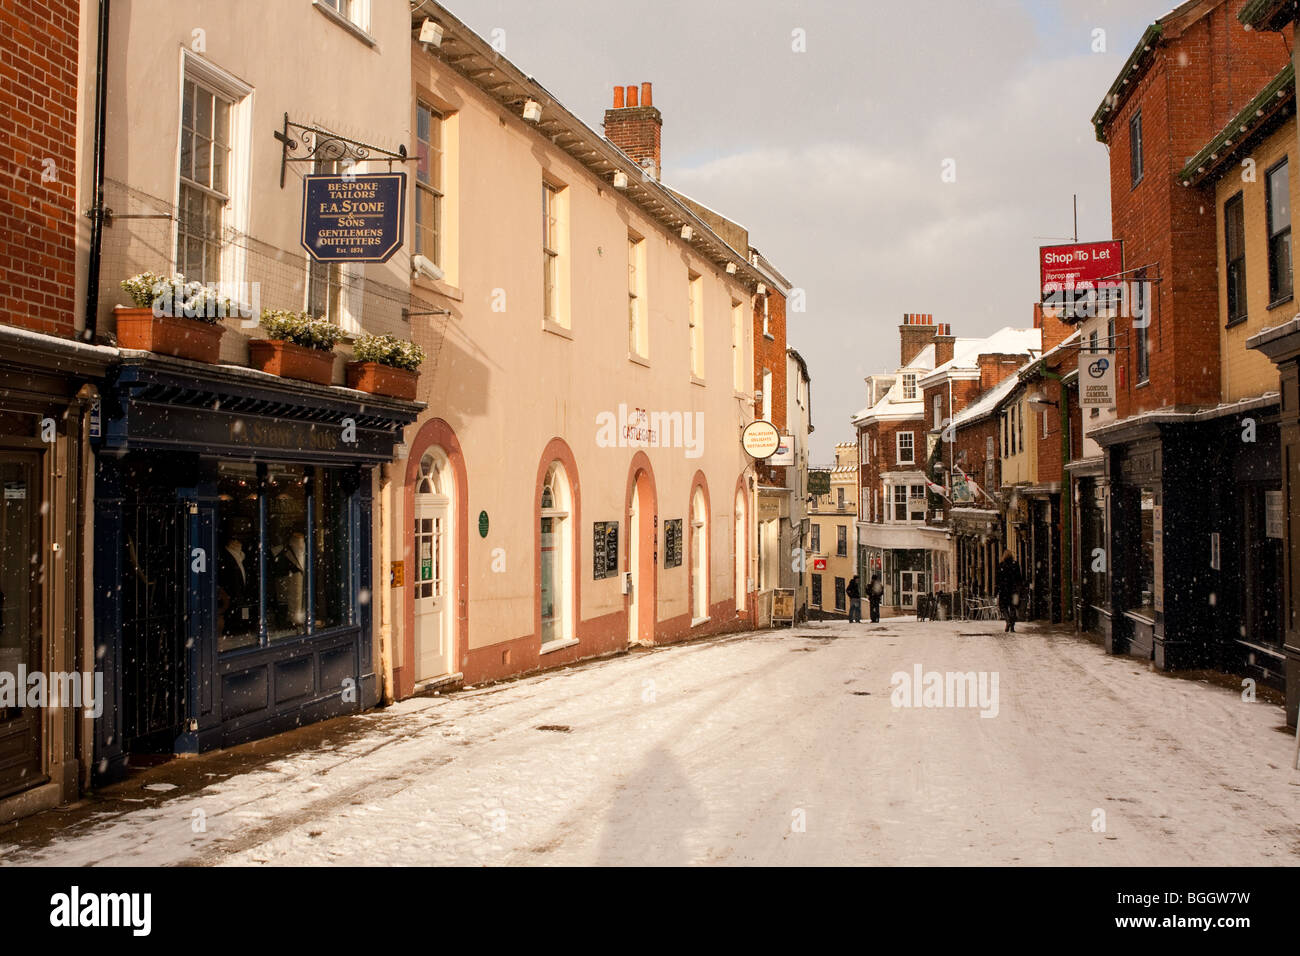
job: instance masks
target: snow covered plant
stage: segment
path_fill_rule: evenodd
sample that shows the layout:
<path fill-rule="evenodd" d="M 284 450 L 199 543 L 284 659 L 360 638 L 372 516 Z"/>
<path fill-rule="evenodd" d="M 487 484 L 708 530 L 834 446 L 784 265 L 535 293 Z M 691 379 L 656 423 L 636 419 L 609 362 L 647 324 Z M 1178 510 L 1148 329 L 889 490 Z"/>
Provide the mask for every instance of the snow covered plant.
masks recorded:
<path fill-rule="evenodd" d="M 384 365 L 413 372 L 417 370 L 426 357 L 422 348 L 412 342 L 399 339 L 389 334 L 379 335 L 367 334 L 358 339 L 354 345 L 355 360 L 359 362 L 374 362 Z"/>
<path fill-rule="evenodd" d="M 330 352 L 343 334 L 342 330 L 324 318 L 313 317 L 309 313 L 274 309 L 263 309 L 260 324 L 266 331 L 269 339 L 289 342 L 301 346 Z"/>
<path fill-rule="evenodd" d="M 187 279 L 184 275 L 177 273 L 168 278 L 146 271 L 124 280 L 119 284 L 137 308 L 152 308 L 154 315 L 190 318 L 215 325 L 221 318 L 237 314 L 237 305 L 215 287 Z"/>
<path fill-rule="evenodd" d="M 155 300 L 171 286 L 170 280 L 151 272 L 146 271 L 121 281 L 120 286 L 137 308 L 151 308 Z"/>

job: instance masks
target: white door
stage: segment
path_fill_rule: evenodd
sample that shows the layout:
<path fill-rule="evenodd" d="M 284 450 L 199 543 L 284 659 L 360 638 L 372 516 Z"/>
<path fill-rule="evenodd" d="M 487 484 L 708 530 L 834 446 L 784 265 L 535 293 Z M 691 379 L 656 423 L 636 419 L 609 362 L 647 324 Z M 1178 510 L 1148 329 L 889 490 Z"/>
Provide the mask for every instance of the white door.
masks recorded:
<path fill-rule="evenodd" d="M 414 591 L 415 661 L 415 678 L 417 682 L 447 675 L 453 671 L 451 639 L 453 614 L 451 600 L 451 501 L 450 496 L 441 492 L 448 477 L 436 455 L 429 453 L 421 463 L 421 479 L 415 496 L 414 521 L 414 566 L 411 577 Z"/>
<path fill-rule="evenodd" d="M 924 593 L 925 587 L 925 572 L 917 571 L 900 571 L 901 583 L 900 606 L 913 609 L 916 605 L 916 598 L 918 594 Z"/>

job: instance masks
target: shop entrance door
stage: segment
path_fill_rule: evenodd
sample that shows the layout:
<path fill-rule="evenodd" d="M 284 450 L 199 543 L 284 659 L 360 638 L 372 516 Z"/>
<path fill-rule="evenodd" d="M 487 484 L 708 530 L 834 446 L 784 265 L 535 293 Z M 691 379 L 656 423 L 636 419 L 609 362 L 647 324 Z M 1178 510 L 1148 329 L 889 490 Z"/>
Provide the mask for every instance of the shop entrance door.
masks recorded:
<path fill-rule="evenodd" d="M 123 742 L 127 751 L 137 753 L 171 753 L 183 730 L 186 702 L 186 655 L 187 603 L 190 568 L 188 537 L 188 510 L 183 503 L 138 501 L 124 508 L 122 571 L 120 595 L 123 661 Z"/>
<path fill-rule="evenodd" d="M 926 573 L 922 571 L 900 571 L 900 606 L 904 608 L 916 608 L 916 596 L 925 592 L 925 583 Z"/>
<path fill-rule="evenodd" d="M 451 575 L 451 517 L 450 472 L 441 453 L 435 450 L 425 455 L 421 463 L 421 474 L 414 498 L 414 576 L 415 680 L 419 682 L 449 675 L 454 670 L 451 651 L 452 614 L 449 600 Z"/>
<path fill-rule="evenodd" d="M 13 675 L 17 706 L 0 705 L 0 796 L 36 785 L 44 779 L 41 774 L 41 710 L 23 706 L 26 686 L 18 681 L 20 667 L 29 673 L 43 669 L 40 574 L 42 553 L 40 505 L 42 500 L 38 454 L 0 452 L 0 486 L 4 490 L 0 506 L 0 671 Z"/>

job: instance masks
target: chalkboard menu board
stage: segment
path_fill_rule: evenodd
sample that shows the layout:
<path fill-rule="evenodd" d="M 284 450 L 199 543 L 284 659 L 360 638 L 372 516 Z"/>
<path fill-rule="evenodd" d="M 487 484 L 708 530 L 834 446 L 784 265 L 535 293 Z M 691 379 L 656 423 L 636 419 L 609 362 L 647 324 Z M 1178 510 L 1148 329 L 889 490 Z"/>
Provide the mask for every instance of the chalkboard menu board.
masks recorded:
<path fill-rule="evenodd" d="M 618 536 L 618 522 L 593 522 L 593 578 L 598 580 L 618 575 L 618 557 L 619 553 Z"/>
<path fill-rule="evenodd" d="M 682 539 L 683 519 L 667 519 L 665 523 L 665 568 L 679 567 L 682 563 Z"/>

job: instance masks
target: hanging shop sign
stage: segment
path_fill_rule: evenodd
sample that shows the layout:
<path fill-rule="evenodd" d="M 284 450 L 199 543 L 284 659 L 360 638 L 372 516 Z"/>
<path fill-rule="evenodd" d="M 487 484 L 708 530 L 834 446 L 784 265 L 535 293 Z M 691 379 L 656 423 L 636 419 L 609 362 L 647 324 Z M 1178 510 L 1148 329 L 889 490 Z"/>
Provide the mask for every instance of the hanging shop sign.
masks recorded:
<path fill-rule="evenodd" d="M 814 561 L 814 571 L 823 571 L 827 569 L 827 559 L 821 558 L 816 558 Z"/>
<path fill-rule="evenodd" d="M 1085 408 L 1092 407 L 1108 408 L 1116 405 L 1115 372 L 1115 364 L 1113 355 L 1081 351 L 1079 355 L 1078 368 L 1079 396 L 1080 405 Z"/>
<path fill-rule="evenodd" d="M 770 422 L 763 420 L 758 420 L 747 425 L 741 435 L 742 447 L 746 453 L 756 460 L 766 460 L 777 452 L 781 444 L 781 436 L 776 427 Z"/>
<path fill-rule="evenodd" d="M 767 464 L 771 466 L 795 466 L 794 444 L 792 437 L 783 435 L 780 439 L 777 449 L 767 460 Z"/>
<path fill-rule="evenodd" d="M 831 486 L 831 475 L 830 471 L 822 470 L 809 470 L 808 475 L 807 484 L 808 494 L 816 496 L 829 495 Z"/>
<path fill-rule="evenodd" d="M 385 262 L 403 245 L 406 178 L 404 173 L 348 174 L 342 175 L 304 175 L 303 217 L 301 242 L 312 258 L 318 261 Z"/>
<path fill-rule="evenodd" d="M 1040 284 L 1043 306 L 1057 311 L 1063 319 L 1070 321 L 1099 314 L 1098 309 L 1112 303 L 1111 296 L 1118 296 L 1122 283 L 1120 277 L 1123 267 L 1122 241 L 1105 241 L 1040 247 Z"/>

